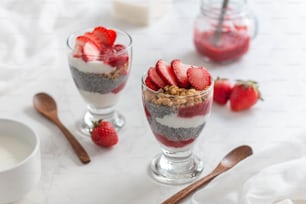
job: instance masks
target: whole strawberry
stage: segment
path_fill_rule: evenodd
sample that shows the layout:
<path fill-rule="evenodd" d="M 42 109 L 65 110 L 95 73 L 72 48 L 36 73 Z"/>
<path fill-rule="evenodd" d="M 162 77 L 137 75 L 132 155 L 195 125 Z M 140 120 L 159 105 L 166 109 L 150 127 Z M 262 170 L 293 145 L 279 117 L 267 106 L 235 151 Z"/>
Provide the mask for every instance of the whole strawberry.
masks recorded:
<path fill-rule="evenodd" d="M 254 105 L 255 105 L 259 98 L 260 100 L 261 98 L 257 82 L 253 81 L 246 81 L 238 80 L 237 82 L 232 89 L 232 92 L 230 98 L 230 106 L 231 110 L 236 112 L 246 110 L 250 108 Z"/>
<path fill-rule="evenodd" d="M 94 122 L 94 126 L 91 132 L 91 137 L 93 142 L 98 145 L 104 147 L 110 147 L 118 143 L 118 136 L 116 131 L 113 126 L 110 122 L 106 121 L 98 120 L 100 121 Z"/>
<path fill-rule="evenodd" d="M 213 98 L 214 102 L 215 102 L 221 105 L 225 105 L 230 98 L 230 97 L 232 90 L 232 86 L 228 79 L 224 79 L 219 77 L 215 80 L 214 85 L 214 93 Z"/>

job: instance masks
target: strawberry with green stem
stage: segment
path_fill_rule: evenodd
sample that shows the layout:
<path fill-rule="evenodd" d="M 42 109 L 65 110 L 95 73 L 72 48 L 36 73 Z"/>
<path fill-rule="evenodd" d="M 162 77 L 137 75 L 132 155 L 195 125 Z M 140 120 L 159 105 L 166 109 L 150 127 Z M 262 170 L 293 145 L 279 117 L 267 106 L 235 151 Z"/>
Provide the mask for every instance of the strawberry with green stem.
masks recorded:
<path fill-rule="evenodd" d="M 92 122 L 94 126 L 91 132 L 91 138 L 93 142 L 99 146 L 106 147 L 110 147 L 118 143 L 118 136 L 116 131 L 112 124 L 110 122 L 102 120 L 99 120 L 99 121 Z"/>
<path fill-rule="evenodd" d="M 249 109 L 256 104 L 258 100 L 262 100 L 258 85 L 258 83 L 254 81 L 250 80 L 246 81 L 241 80 L 237 80 L 236 84 L 233 86 L 232 91 L 230 98 L 230 106 L 231 110 L 236 112 L 245 110 Z"/>

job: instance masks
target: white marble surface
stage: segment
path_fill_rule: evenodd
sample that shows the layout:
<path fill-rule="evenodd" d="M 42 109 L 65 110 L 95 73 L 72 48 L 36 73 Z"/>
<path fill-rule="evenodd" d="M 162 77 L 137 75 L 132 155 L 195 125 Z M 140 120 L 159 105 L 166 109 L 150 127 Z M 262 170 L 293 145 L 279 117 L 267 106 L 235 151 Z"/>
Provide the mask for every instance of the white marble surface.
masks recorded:
<path fill-rule="evenodd" d="M 11 8 L 10 12 L 19 11 L 24 21 L 35 23 L 40 20 L 46 26 L 52 24 L 52 29 L 48 27 L 43 31 L 37 30 L 32 31 L 50 40 L 42 41 L 46 47 L 51 49 L 48 61 L 31 51 L 42 48 L 36 46 L 34 38 L 27 42 L 28 48 L 24 56 L 36 62 L 29 65 L 17 55 L 6 61 L 4 57 L 5 49 L 1 45 L 1 69 L 10 68 L 4 73 L 23 73 L 16 79 L 9 81 L 10 85 L 0 92 L 0 111 L 1 117 L 21 120 L 32 127 L 41 139 L 42 163 L 42 177 L 36 188 L 15 204 L 64 204 L 69 203 L 110 204 L 157 204 L 184 186 L 170 186 L 157 183 L 150 178 L 147 172 L 148 164 L 154 155 L 160 152 L 159 146 L 151 133 L 142 108 L 140 85 L 140 76 L 161 57 L 168 61 L 177 57 L 187 63 L 204 65 L 210 70 L 214 77 L 219 76 L 226 77 L 232 80 L 239 79 L 253 79 L 259 82 L 264 100 L 249 111 L 238 113 L 231 112 L 228 107 L 213 106 L 212 115 L 195 148 L 195 152 L 205 161 L 206 166 L 203 175 L 210 171 L 229 150 L 240 144 L 250 144 L 255 152 L 274 143 L 276 143 L 304 130 L 306 118 L 306 82 L 306 38 L 305 19 L 306 2 L 302 0 L 285 0 L 277 1 L 255 0 L 248 3 L 258 16 L 260 27 L 257 38 L 253 41 L 249 52 L 241 61 L 228 65 L 219 66 L 204 63 L 195 52 L 192 42 L 193 21 L 199 12 L 199 0 L 173 0 L 173 8 L 167 16 L 149 27 L 137 27 L 119 22 L 111 18 L 111 4 L 109 0 L 67 1 L 75 4 L 62 3 L 58 1 L 30 0 L 26 4 L 43 4 L 47 12 L 59 14 L 55 21 L 51 22 L 41 16 L 31 16 L 31 10 L 22 9 L 23 1 L 13 1 L 8 7 L 9 1 L 3 1 L 6 8 Z M 76 124 L 85 110 L 85 104 L 74 86 L 67 63 L 65 39 L 72 31 L 97 25 L 111 26 L 126 30 L 132 35 L 134 42 L 134 53 L 132 73 L 117 108 L 127 118 L 127 126 L 120 134 L 120 140 L 118 145 L 108 150 L 97 147 L 88 139 L 76 134 Z M 86 166 L 80 163 L 60 131 L 52 124 L 36 112 L 32 106 L 32 98 L 34 94 L 42 91 L 51 94 L 58 102 L 59 116 L 62 121 L 80 140 L 92 158 L 92 162 Z M 8 15 L 1 13 L 0 23 L 12 22 L 12 28 L 19 19 L 11 19 Z M 23 27 L 21 35 L 11 36 L 7 33 L 7 37 L 18 39 L 24 35 L 28 35 L 31 30 Z M 73 9 L 79 9 L 77 17 L 71 14 Z M 191 203 L 189 198 L 182 203 Z M 6 40 L 2 37 L 0 43 Z M 2 78 L 2 84 L 7 81 Z M 1 31 L 4 36 L 5 31 Z"/>

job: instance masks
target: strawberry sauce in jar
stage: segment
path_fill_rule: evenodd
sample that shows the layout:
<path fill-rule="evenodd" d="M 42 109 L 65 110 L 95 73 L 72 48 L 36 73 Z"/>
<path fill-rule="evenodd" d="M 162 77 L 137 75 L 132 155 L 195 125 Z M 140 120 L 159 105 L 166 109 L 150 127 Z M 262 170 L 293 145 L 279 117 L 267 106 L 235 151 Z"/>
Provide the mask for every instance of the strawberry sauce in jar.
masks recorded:
<path fill-rule="evenodd" d="M 225 11 L 224 18 L 221 25 L 218 26 L 223 0 L 202 0 L 201 10 L 201 14 L 196 18 L 194 26 L 194 44 L 197 52 L 205 58 L 208 61 L 220 63 L 232 62 L 238 59 L 248 52 L 251 40 L 251 39 L 255 37 L 257 29 L 257 22 L 255 16 L 247 9 L 245 0 L 233 0 L 229 1 L 227 9 Z"/>

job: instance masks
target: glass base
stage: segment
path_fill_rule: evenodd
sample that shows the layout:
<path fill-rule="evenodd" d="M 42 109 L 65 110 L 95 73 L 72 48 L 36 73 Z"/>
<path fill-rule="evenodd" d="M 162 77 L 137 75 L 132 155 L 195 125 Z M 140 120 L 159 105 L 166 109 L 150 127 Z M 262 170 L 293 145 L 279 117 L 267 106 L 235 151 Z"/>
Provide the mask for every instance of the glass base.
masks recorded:
<path fill-rule="evenodd" d="M 93 126 L 93 121 L 104 120 L 111 122 L 116 130 L 117 131 L 119 131 L 125 126 L 126 122 L 126 121 L 123 115 L 119 113 L 112 108 L 99 109 L 95 109 L 89 106 L 88 105 L 88 109 L 84 115 L 80 125 L 80 132 L 86 135 L 90 135 L 90 131 L 92 130 Z"/>
<path fill-rule="evenodd" d="M 150 165 L 150 172 L 152 177 L 156 180 L 162 183 L 169 184 L 182 184 L 189 183 L 193 181 L 202 173 L 203 169 L 203 163 L 198 157 L 193 154 L 185 158 L 179 158 L 169 157 L 164 154 L 158 154 L 152 161 Z"/>

